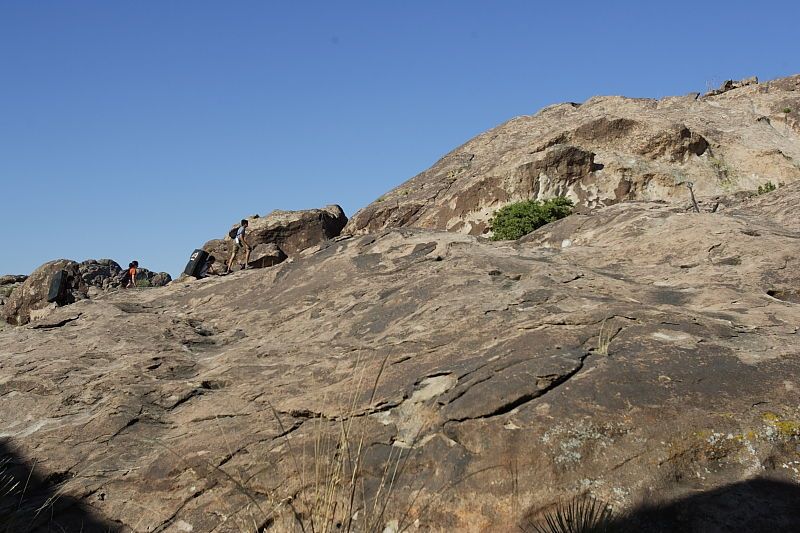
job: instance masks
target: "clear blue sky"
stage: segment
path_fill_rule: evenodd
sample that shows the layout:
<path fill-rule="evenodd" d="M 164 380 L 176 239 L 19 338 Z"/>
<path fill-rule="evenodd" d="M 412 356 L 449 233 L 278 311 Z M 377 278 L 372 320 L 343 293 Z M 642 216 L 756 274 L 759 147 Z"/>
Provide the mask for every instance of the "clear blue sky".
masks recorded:
<path fill-rule="evenodd" d="M 508 119 L 559 101 L 580 101 L 597 94 L 655 97 L 705 90 L 707 83 L 755 75 L 765 80 L 800 72 L 799 1 L 542 2 L 520 1 L 232 1 L 0 1 L 0 273 L 26 273 L 53 258 L 112 258 L 124 264 L 136 257 L 144 267 L 179 274 L 193 248 L 222 235 L 238 218 L 275 209 L 303 209 L 339 202 L 348 215 L 435 162 L 442 155 L 477 134 Z"/>

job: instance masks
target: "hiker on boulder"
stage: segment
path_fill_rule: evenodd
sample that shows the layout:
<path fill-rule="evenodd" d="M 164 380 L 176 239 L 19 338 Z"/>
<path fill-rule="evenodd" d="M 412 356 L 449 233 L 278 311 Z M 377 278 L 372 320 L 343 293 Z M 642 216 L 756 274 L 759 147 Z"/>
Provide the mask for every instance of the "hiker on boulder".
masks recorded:
<path fill-rule="evenodd" d="M 234 240 L 233 249 L 229 260 L 227 264 L 226 273 L 232 272 L 231 271 L 233 263 L 240 248 L 244 247 L 246 254 L 244 263 L 240 265 L 242 269 L 246 268 L 250 258 L 251 248 L 246 239 L 246 229 L 248 225 L 248 220 L 242 219 L 239 228 L 228 233 Z"/>
<path fill-rule="evenodd" d="M 197 274 L 197 279 L 202 279 L 208 277 L 212 275 L 219 275 L 215 268 L 215 264 L 216 260 L 215 256 L 209 254 L 209 256 L 200 268 Z"/>
<path fill-rule="evenodd" d="M 124 273 L 121 280 L 123 288 L 134 288 L 136 285 L 136 277 L 138 269 L 138 261 L 134 260 L 129 265 L 128 269 Z"/>

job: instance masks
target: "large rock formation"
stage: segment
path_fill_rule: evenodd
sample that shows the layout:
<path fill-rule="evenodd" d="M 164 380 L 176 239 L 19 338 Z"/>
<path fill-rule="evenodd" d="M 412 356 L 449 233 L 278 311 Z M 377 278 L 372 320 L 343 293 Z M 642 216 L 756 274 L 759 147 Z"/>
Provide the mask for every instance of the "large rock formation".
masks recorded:
<path fill-rule="evenodd" d="M 800 75 L 758 84 L 754 79 L 725 83 L 721 89 L 699 98 L 697 94 L 659 99 L 637 99 L 612 96 L 593 98 L 582 104 L 567 103 L 547 107 L 534 115 L 518 117 L 475 138 L 451 152 L 427 170 L 388 193 L 354 215 L 343 233 L 359 234 L 394 227 L 416 227 L 446 230 L 478 235 L 488 231 L 488 222 L 495 210 L 508 203 L 525 199 L 568 195 L 580 205 L 592 207 L 608 205 L 625 200 L 664 200 L 674 202 L 689 202 L 688 191 L 681 183 L 691 179 L 700 198 L 741 190 L 752 191 L 765 182 L 790 183 L 800 178 Z"/>
<path fill-rule="evenodd" d="M 119 264 L 110 259 L 88 260 L 79 263 L 64 258 L 46 263 L 35 270 L 30 276 L 0 276 L 0 316 L 10 324 L 21 325 L 28 323 L 32 317 L 43 316 L 57 306 L 46 301 L 54 275 L 61 270 L 66 271 L 71 281 L 65 303 L 69 303 L 99 294 L 103 291 L 120 288 L 122 269 Z M 140 286 L 151 287 L 161 287 L 171 282 L 171 276 L 165 272 L 156 273 L 141 267 L 137 273 L 137 282 Z"/>
<path fill-rule="evenodd" d="M 86 285 L 98 288 L 104 290 L 120 286 L 121 282 L 120 280 L 123 270 L 119 264 L 113 260 L 107 259 L 94 260 L 90 259 L 79 263 L 80 276 Z"/>
<path fill-rule="evenodd" d="M 248 217 L 247 239 L 253 249 L 250 259 L 250 266 L 259 268 L 273 266 L 290 257 L 294 257 L 304 250 L 338 236 L 347 223 L 347 217 L 339 205 L 331 205 L 321 209 L 290 211 L 275 210 L 263 217 L 257 216 Z M 207 241 L 203 248 L 221 262 L 225 262 L 229 259 L 233 243 L 232 239 L 227 235 L 222 239 Z"/>
<path fill-rule="evenodd" d="M 4 316 L 3 309 L 6 302 L 9 298 L 12 292 L 21 285 L 28 277 L 24 275 L 4 275 L 0 277 L 0 329 L 4 328 L 5 322 L 2 318 Z"/>
<path fill-rule="evenodd" d="M 108 259 L 102 259 L 98 260 L 90 259 L 80 263 L 79 268 L 81 277 L 86 285 L 92 287 L 103 290 L 118 288 L 122 286 L 121 278 L 124 269 L 115 261 Z M 154 272 L 140 266 L 137 270 L 136 282 L 141 286 L 148 287 L 157 287 L 164 286 L 172 280 L 170 274 L 163 272 Z"/>
<path fill-rule="evenodd" d="M 25 275 L 4 275 L 0 277 L 0 305 L 2 305 L 5 299 L 9 297 L 13 290 L 20 286 L 28 277 Z"/>
<path fill-rule="evenodd" d="M 54 276 L 61 271 L 66 271 L 69 280 L 68 287 L 64 287 L 69 301 L 73 301 L 85 298 L 87 287 L 83 282 L 81 277 L 78 263 L 67 259 L 60 259 L 45 263 L 38 268 L 17 288 L 12 292 L 2 308 L 2 318 L 9 323 L 15 325 L 22 325 L 27 323 L 40 312 L 54 308 L 56 304 L 47 302 L 48 293 Z"/>
<path fill-rule="evenodd" d="M 628 202 L 558 221 L 515 243 L 497 243 L 456 233 L 404 228 L 329 242 L 280 266 L 146 291 L 121 291 L 56 310 L 46 319 L 0 334 L 0 434 L 16 458 L 35 465 L 36 479 L 58 484 L 58 500 L 73 503 L 36 516 L 46 524 L 90 523 L 123 531 L 291 531 L 328 509 L 312 495 L 331 484 L 332 515 L 346 521 L 349 496 L 354 495 L 357 522 L 371 516 L 392 532 L 407 524 L 421 531 L 514 531 L 525 516 L 535 519 L 557 501 L 587 492 L 620 510 L 672 501 L 660 511 L 648 506 L 637 516 L 647 524 L 632 531 L 800 531 L 800 341 L 800 307 L 793 299 L 800 287 L 799 224 L 794 208 L 800 201 L 800 183 L 748 200 L 726 199 L 724 210 L 697 213 L 659 202 Z M 358 458 L 359 471 L 351 493 L 350 470 L 325 469 Z M 565 148 L 580 168 L 581 151 Z"/>

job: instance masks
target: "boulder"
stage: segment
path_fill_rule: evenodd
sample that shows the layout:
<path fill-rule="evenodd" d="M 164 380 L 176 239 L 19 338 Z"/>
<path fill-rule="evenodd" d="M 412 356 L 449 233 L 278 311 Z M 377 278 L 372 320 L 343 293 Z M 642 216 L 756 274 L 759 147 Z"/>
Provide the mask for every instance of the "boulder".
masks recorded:
<path fill-rule="evenodd" d="M 719 88 L 710 91 L 704 94 L 703 97 L 715 96 L 732 90 L 751 85 L 755 85 L 758 84 L 758 79 L 755 75 L 741 80 L 727 80 L 721 84 Z"/>
<path fill-rule="evenodd" d="M 347 222 L 347 217 L 339 205 L 331 205 L 324 208 L 293 211 L 276 210 L 263 217 L 259 216 L 248 217 L 247 240 L 253 248 L 249 266 L 258 267 L 272 266 L 289 257 L 294 257 L 304 250 L 339 235 Z M 207 242 L 202 248 L 213 255 L 221 265 L 228 261 L 233 245 L 232 239 L 227 235 L 222 239 L 215 239 Z M 262 245 L 274 245 L 275 249 L 270 246 L 258 248 Z"/>
<path fill-rule="evenodd" d="M 160 287 L 165 286 L 172 281 L 171 275 L 165 272 L 157 272 L 159 273 L 152 272 L 146 269 L 141 269 L 140 275 L 149 281 L 149 285 L 153 287 Z M 139 275 L 137 275 L 137 279 L 139 279 Z"/>
<path fill-rule="evenodd" d="M 233 241 L 229 237 L 224 239 L 214 239 L 207 242 L 202 246 L 203 250 L 207 251 L 210 255 L 215 257 L 216 263 L 224 267 L 228 260 L 233 247 Z"/>
<path fill-rule="evenodd" d="M 0 277 L 0 286 L 5 286 L 15 284 L 21 284 L 26 280 L 28 276 L 24 275 L 4 275 Z"/>
<path fill-rule="evenodd" d="M 104 290 L 113 287 L 118 287 L 120 284 L 120 276 L 123 270 L 119 264 L 110 259 L 103 259 L 97 260 L 92 259 L 81 262 L 79 265 L 80 276 L 86 285 L 95 287 Z"/>
<path fill-rule="evenodd" d="M 47 298 L 51 283 L 56 273 L 63 270 L 67 273 L 69 281 L 68 298 L 73 300 L 85 298 L 87 286 L 83 281 L 78 263 L 74 261 L 65 259 L 59 259 L 44 264 L 38 268 L 16 289 L 12 292 L 2 309 L 2 316 L 9 323 L 15 325 L 22 325 L 28 323 L 35 311 L 50 307 Z"/>
<path fill-rule="evenodd" d="M 283 261 L 287 258 L 286 254 L 274 243 L 267 244 L 260 244 L 254 247 L 250 256 L 249 266 L 256 268 L 260 268 L 273 266 Z"/>
<path fill-rule="evenodd" d="M 119 264 L 112 260 L 108 259 L 103 259 L 97 260 L 91 259 L 80 263 L 79 268 L 83 282 L 88 286 L 92 286 L 102 290 L 121 287 L 121 276 L 125 270 Z M 137 283 L 144 286 L 153 287 L 157 287 L 164 286 L 170 282 L 172 278 L 167 272 L 154 272 L 144 268 L 140 267 L 137 272 Z"/>
<path fill-rule="evenodd" d="M 4 305 L 4 303 L 15 289 L 19 287 L 28 277 L 24 275 L 5 275 L 0 277 L 0 306 Z"/>

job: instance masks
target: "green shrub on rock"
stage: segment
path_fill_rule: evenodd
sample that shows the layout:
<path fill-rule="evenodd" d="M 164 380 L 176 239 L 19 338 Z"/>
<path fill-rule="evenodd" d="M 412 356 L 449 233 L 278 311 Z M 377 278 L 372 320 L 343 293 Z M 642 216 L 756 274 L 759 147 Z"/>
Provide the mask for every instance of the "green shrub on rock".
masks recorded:
<path fill-rule="evenodd" d="M 757 193 L 759 195 L 766 194 L 768 193 L 776 190 L 776 186 L 770 181 L 769 180 L 766 184 L 758 186 Z"/>
<path fill-rule="evenodd" d="M 524 201 L 507 205 L 495 212 L 494 216 L 490 221 L 491 229 L 493 233 L 492 240 L 515 240 L 546 224 L 567 216 L 572 212 L 573 202 L 567 197 L 557 197 L 543 201 L 534 200 Z"/>

